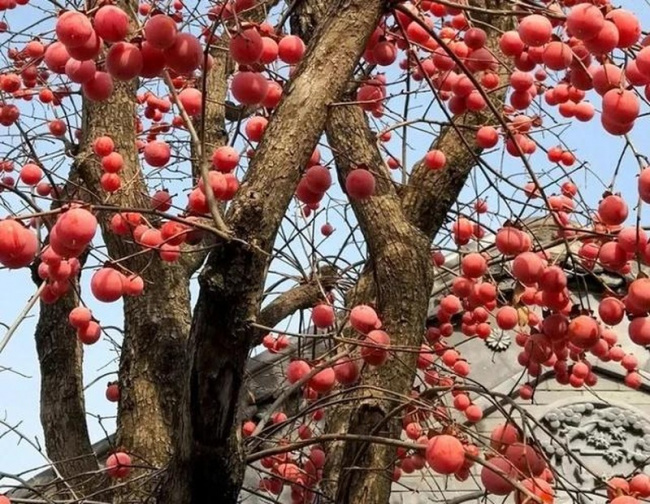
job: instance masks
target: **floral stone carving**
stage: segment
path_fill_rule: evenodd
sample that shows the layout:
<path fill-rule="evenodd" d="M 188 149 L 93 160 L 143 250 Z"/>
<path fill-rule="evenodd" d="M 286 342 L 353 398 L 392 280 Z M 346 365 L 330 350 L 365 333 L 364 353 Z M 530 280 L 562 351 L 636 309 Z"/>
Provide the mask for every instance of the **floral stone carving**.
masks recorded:
<path fill-rule="evenodd" d="M 612 476 L 626 476 L 644 469 L 650 462 L 650 421 L 642 414 L 634 410 L 623 407 L 591 402 L 577 402 L 548 411 L 539 422 L 545 429 L 537 428 L 536 434 L 549 460 L 557 469 L 558 474 L 564 475 L 564 481 L 576 489 L 595 489 Z"/>

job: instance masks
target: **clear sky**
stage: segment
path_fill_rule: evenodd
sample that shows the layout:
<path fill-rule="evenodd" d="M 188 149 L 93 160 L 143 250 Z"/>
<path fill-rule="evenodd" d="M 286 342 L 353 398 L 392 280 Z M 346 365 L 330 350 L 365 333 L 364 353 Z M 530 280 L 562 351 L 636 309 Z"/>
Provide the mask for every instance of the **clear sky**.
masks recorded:
<path fill-rule="evenodd" d="M 0 356 L 0 366 L 11 368 L 14 372 L 0 370 L 0 420 L 14 426 L 32 440 L 42 444 L 42 433 L 38 415 L 39 393 L 39 372 L 33 336 L 38 310 L 37 306 L 24 321 Z M 597 174 L 608 184 L 625 142 L 605 133 L 597 119 L 589 123 L 578 123 L 564 120 L 558 128 L 563 129 L 562 138 L 581 161 L 587 163 L 593 175 L 583 169 L 576 172 L 574 182 L 579 185 L 583 196 L 592 207 L 599 200 L 604 188 L 596 179 Z M 0 271 L 0 323 L 11 325 L 36 290 L 26 271 Z M 15 435 L 10 433 L 0 437 L 0 472 L 17 473 L 46 463 L 42 455 Z M 104 337 L 100 342 L 86 349 L 84 363 L 85 380 L 88 384 L 105 373 L 116 371 L 117 367 L 112 346 Z M 86 402 L 88 411 L 103 418 L 103 428 L 110 432 L 114 430 L 115 407 L 106 401 L 104 394 L 106 382 L 116 378 L 114 374 L 102 378 L 87 389 Z M 637 200 L 636 177 L 639 167 L 629 154 L 624 160 L 615 188 L 622 193 L 630 205 L 631 212 Z M 522 184 L 527 181 L 521 163 L 506 156 L 502 162 L 500 149 L 486 158 L 492 166 L 499 166 L 512 183 Z M 121 302 L 108 305 L 98 303 L 86 294 L 85 300 L 103 325 L 121 326 Z M 432 137 L 413 129 L 409 134 L 408 164 L 413 164 L 425 151 Z M 19 8 L 8 13 L 6 17 L 13 30 L 30 25 L 40 13 L 31 7 Z M 637 12 L 646 27 L 650 26 L 650 7 L 638 0 L 622 0 L 617 3 Z M 646 125 L 641 126 L 648 119 L 643 117 L 632 137 L 641 153 L 650 154 Z M 11 148 L 19 145 L 16 137 L 5 137 L 7 129 L 3 127 L 0 133 L 0 156 L 7 156 Z M 345 228 L 340 216 L 332 209 L 325 217 L 324 213 L 317 217 L 315 231 L 328 219 L 337 228 Z M 485 179 L 476 171 L 475 187 L 468 186 L 460 200 L 470 201 L 477 189 L 486 187 Z M 334 234 L 323 246 L 322 254 L 336 253 L 344 236 Z M 531 156 L 531 165 L 542 173 L 547 171 L 552 167 L 542 153 Z M 88 416 L 92 440 L 96 441 L 104 437 L 104 430 L 96 418 Z M 424 98 L 416 98 L 413 102 L 410 117 L 417 117 L 427 104 Z M 547 148 L 558 143 L 547 132 L 535 135 Z M 401 145 L 396 134 L 388 146 L 394 156 L 401 156 Z M 83 291 L 88 292 L 89 274 L 83 277 Z M 495 204 L 496 194 L 489 190 L 487 196 L 490 203 Z M 390 104 L 396 110 L 401 110 L 401 100 L 396 100 Z M 334 188 L 331 193 L 334 198 L 341 198 L 340 188 Z M 514 190 L 503 185 L 505 194 L 512 194 Z M 304 260 L 304 254 L 297 247 L 297 254 Z M 5 217 L 5 211 L 0 206 L 0 217 Z M 0 325 L 0 340 L 5 330 Z M 3 43 L 9 35 L 0 35 Z M 556 176 L 561 172 L 556 168 L 552 173 Z M 594 99 L 597 109 L 600 100 Z M 0 436 L 5 430 L 0 425 Z"/>

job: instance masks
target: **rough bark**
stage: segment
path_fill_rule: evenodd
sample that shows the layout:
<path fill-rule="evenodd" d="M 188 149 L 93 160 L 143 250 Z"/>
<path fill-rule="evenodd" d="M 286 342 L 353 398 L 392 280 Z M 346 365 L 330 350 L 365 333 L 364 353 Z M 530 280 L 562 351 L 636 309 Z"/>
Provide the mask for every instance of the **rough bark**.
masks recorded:
<path fill-rule="evenodd" d="M 46 304 L 41 302 L 39 319 L 35 333 L 36 346 L 39 360 L 41 380 L 40 418 L 44 433 L 45 447 L 49 458 L 53 460 L 59 473 L 73 486 L 77 494 L 86 495 L 96 489 L 97 481 L 85 482 L 92 479 L 92 473 L 99 468 L 92 449 L 87 427 L 82 376 L 82 363 L 83 351 L 75 331 L 67 322 L 68 314 L 77 304 L 77 297 L 72 291 L 54 304 Z"/>
<path fill-rule="evenodd" d="M 179 412 L 179 393 L 185 374 L 186 341 L 189 333 L 190 313 L 189 274 L 184 264 L 170 264 L 162 262 L 155 252 L 141 253 L 140 247 L 110 232 L 108 225 L 111 214 L 105 212 L 100 214 L 100 222 L 108 252 L 112 260 L 120 260 L 119 265 L 142 276 L 145 282 L 145 291 L 141 296 L 124 298 L 124 331 L 119 372 L 121 394 L 118 409 L 118 445 L 130 453 L 136 465 L 145 468 L 134 472 L 136 476 L 147 472 L 148 468 L 161 468 L 169 461 L 173 447 L 172 439 L 177 431 Z M 113 204 L 119 207 L 150 208 L 150 203 L 135 144 L 136 81 L 126 83 L 116 82 L 113 95 L 107 101 L 96 103 L 84 99 L 83 118 L 83 136 L 79 153 L 80 171 L 85 186 L 94 196 L 92 202 Z M 108 196 L 102 191 L 99 182 L 101 171 L 97 158 L 91 152 L 92 140 L 101 135 L 111 136 L 117 149 L 126 163 L 120 174 L 123 182 L 121 190 Z M 143 483 L 121 486 L 118 499 L 135 500 L 137 495 L 150 496 L 155 482 Z"/>
<path fill-rule="evenodd" d="M 120 261 L 121 266 L 142 275 L 148 287 L 142 297 L 124 299 L 124 337 L 120 362 L 120 379 L 121 397 L 118 414 L 118 445 L 130 452 L 138 466 L 156 468 L 165 467 L 173 452 L 172 437 L 178 433 L 179 401 L 187 367 L 186 343 L 190 326 L 189 277 L 202 263 L 206 253 L 186 253 L 177 266 L 166 264 L 151 253 Z M 72 460 L 59 468 L 65 476 L 71 478 L 98 468 L 87 434 L 81 374 L 81 350 L 74 332 L 67 323 L 67 315 L 76 302 L 70 295 L 54 305 L 45 305 L 36 335 L 42 369 L 42 416 L 48 453 L 56 460 Z M 104 103 L 84 102 L 84 135 L 77 160 L 83 180 L 84 198 L 93 203 L 107 203 L 124 207 L 149 208 L 149 201 L 135 146 L 135 83 L 117 83 L 114 95 Z M 227 141 L 224 104 L 227 91 L 227 77 L 232 68 L 226 53 L 219 53 L 206 80 L 205 128 L 197 128 L 207 152 Z M 106 197 L 99 184 L 101 169 L 91 150 L 92 139 L 106 134 L 115 141 L 117 151 L 125 158 L 126 165 L 121 174 L 124 188 L 116 194 Z M 138 252 L 139 248 L 113 235 L 107 229 L 111 214 L 102 214 L 100 220 L 108 252 L 112 259 L 122 259 Z M 118 499 L 151 498 L 154 481 L 134 488 L 121 486 Z M 193 173 L 198 173 L 198 163 L 194 162 Z"/>
<path fill-rule="evenodd" d="M 189 283 L 190 276 L 203 262 L 206 253 L 184 249 L 184 258 L 173 264 L 162 262 L 156 252 L 141 253 L 140 248 L 113 234 L 106 228 L 111 214 L 104 214 L 100 220 L 109 255 L 113 260 L 122 259 L 120 265 L 141 275 L 145 282 L 145 291 L 141 296 L 124 298 L 124 332 L 119 371 L 121 394 L 118 411 L 118 445 L 130 452 L 135 464 L 144 468 L 157 469 L 166 467 L 173 454 L 180 428 L 182 390 L 188 371 L 187 347 L 191 318 Z M 81 146 L 82 174 L 86 187 L 97 195 L 95 202 L 100 200 L 121 207 L 150 208 L 148 192 L 135 146 L 136 82 L 117 83 L 110 99 L 102 103 L 84 102 L 84 135 Z M 224 104 L 227 91 L 227 75 L 232 70 L 226 54 L 218 56 L 206 78 L 205 89 L 205 127 L 197 129 L 208 159 L 212 149 L 226 142 Z M 120 175 L 123 181 L 122 190 L 105 198 L 99 184 L 100 170 L 97 160 L 91 153 L 92 140 L 101 134 L 113 138 L 118 152 L 124 157 L 125 166 Z M 148 482 L 120 487 L 118 500 L 130 501 L 141 497 L 152 503 L 156 478 Z M 197 175 L 199 159 L 194 159 L 192 172 Z M 138 9 L 132 2 L 125 10 L 131 13 Z M 134 472 L 136 477 L 149 469 Z"/>
<path fill-rule="evenodd" d="M 439 149 L 446 153 L 447 161 L 446 169 L 433 171 L 420 162 L 414 167 L 408 182 L 402 191 L 403 207 L 410 221 L 433 240 L 443 225 L 450 209 L 457 199 L 466 182 L 471 170 L 477 165 L 482 149 L 475 142 L 475 132 L 477 127 L 487 124 L 497 124 L 497 121 L 487 109 L 480 113 L 466 113 L 454 118 L 452 124 L 444 127 L 440 134 L 431 145 L 430 150 Z M 513 7 L 503 0 L 470 0 L 470 6 L 486 9 L 485 12 L 476 12 L 468 13 L 487 33 L 487 46 L 499 60 L 503 62 L 503 56 L 500 51 L 498 43 L 500 33 L 511 28 L 514 20 L 509 16 L 490 15 L 489 10 L 505 10 Z M 489 95 L 495 103 L 501 103 L 505 97 L 508 86 L 503 86 Z"/>
<path fill-rule="evenodd" d="M 357 107 L 337 107 L 330 111 L 327 127 L 327 138 L 333 148 L 341 186 L 349 170 L 360 164 L 370 167 L 378 180 L 375 196 L 363 202 L 351 202 L 367 244 L 369 255 L 372 259 L 377 309 L 394 346 L 415 348 L 419 346 L 426 317 L 432 274 L 429 256 L 429 242 L 425 235 L 409 222 L 402 210 L 400 199 L 387 172 L 364 113 Z M 414 380 L 416 352 L 396 352 L 390 361 L 377 369 L 368 369 L 363 372 L 362 384 L 371 387 L 354 393 L 355 399 L 330 414 L 328 429 L 331 433 L 371 434 L 394 438 L 398 436 L 401 427 L 400 418 L 389 414 L 401 401 L 400 396 L 409 390 Z M 328 447 L 328 462 L 325 473 L 332 489 L 331 495 L 336 503 L 375 504 L 388 501 L 391 483 L 389 468 L 394 456 L 394 448 L 385 445 L 350 441 L 334 443 Z"/>
<path fill-rule="evenodd" d="M 118 444 L 130 453 L 138 466 L 157 468 L 165 465 L 172 453 L 172 440 L 178 424 L 179 408 L 179 389 L 184 377 L 185 347 L 189 330 L 190 316 L 189 276 L 183 265 L 163 263 L 154 252 L 136 254 L 141 248 L 110 232 L 108 225 L 111 214 L 101 213 L 100 221 L 109 256 L 130 271 L 140 274 L 145 282 L 145 291 L 141 296 L 124 298 L 124 339 L 122 345 L 119 374 L 121 395 L 118 410 Z M 135 83 L 117 83 L 112 97 L 105 102 L 84 104 L 84 136 L 82 142 L 80 171 L 85 184 L 96 196 L 95 202 L 102 201 L 121 207 L 149 208 L 149 201 L 135 146 Z M 101 172 L 97 159 L 90 154 L 93 138 L 106 134 L 115 141 L 116 149 L 125 159 L 125 165 L 120 174 L 123 181 L 123 189 L 107 197 L 103 196 L 99 183 Z M 138 485 L 142 495 L 150 494 L 151 486 Z M 119 492 L 127 494 L 133 490 L 126 485 Z"/>
<path fill-rule="evenodd" d="M 382 0 L 333 2 L 328 22 L 322 26 L 290 82 L 249 167 L 247 175 L 227 215 L 227 224 L 238 240 L 216 243 L 199 278 L 200 290 L 192 324 L 190 347 L 192 354 L 188 401 L 190 417 L 184 427 L 186 442 L 178 451 L 182 455 L 165 491 L 168 502 L 180 503 L 213 500 L 223 503 L 237 502 L 245 467 L 236 419 L 246 360 L 258 332 L 251 324 L 258 319 L 270 253 L 279 227 L 301 175 L 300 167 L 305 165 L 324 127 L 328 105 L 339 98 L 370 34 L 378 21 L 385 5 Z"/>
<path fill-rule="evenodd" d="M 46 452 L 60 473 L 74 489 L 76 496 L 88 495 L 107 485 L 104 477 L 97 477 L 96 472 L 99 468 L 90 440 L 86 418 L 83 378 L 83 347 L 77 337 L 76 331 L 68 322 L 68 315 L 78 304 L 78 277 L 71 280 L 70 291 L 55 303 L 49 304 L 40 302 L 39 317 L 34 335 L 39 363 L 40 381 L 40 419 L 43 430 Z M 79 182 L 77 169 L 73 167 L 69 176 L 69 181 L 59 197 L 63 200 L 70 196 L 70 190 L 76 193 Z M 43 283 L 37 272 L 39 260 L 32 265 L 32 280 L 39 286 Z M 60 206 L 60 200 L 55 200 L 52 205 L 53 209 Z M 82 267 L 85 261 L 85 255 L 79 258 Z"/>
<path fill-rule="evenodd" d="M 348 306 L 375 299 L 387 331 L 394 345 L 418 348 L 427 311 L 432 278 L 426 246 L 443 224 L 449 210 L 457 198 L 481 151 L 475 144 L 473 126 L 485 123 L 487 114 L 465 114 L 445 129 L 431 147 L 445 151 L 449 161 L 446 169 L 433 173 L 421 163 L 414 169 L 402 201 L 396 194 L 363 112 L 357 107 L 337 107 L 330 111 L 327 127 L 328 140 L 334 153 L 341 181 L 352 163 L 372 167 L 378 181 L 377 194 L 366 204 L 352 204 L 368 244 L 370 259 L 357 285 L 347 296 Z M 358 397 L 328 414 L 328 432 L 332 434 L 369 434 L 395 438 L 401 429 L 400 416 L 389 414 L 413 386 L 416 352 L 397 354 L 394 360 L 377 369 L 363 372 L 362 383 L 375 388 L 355 393 Z M 394 450 L 386 445 L 347 441 L 331 443 L 328 447 L 328 456 L 324 479 L 325 493 L 336 503 L 381 503 L 389 501 Z M 322 20 L 322 1 L 314 0 L 300 4 L 293 25 L 303 36 Z M 394 262 L 387 258 L 383 246 L 391 250 L 401 261 Z M 474 2 L 483 7 L 494 7 L 498 2 L 486 1 Z M 498 47 L 493 36 L 489 42 L 492 49 Z M 504 90 L 495 98 L 503 99 Z"/>

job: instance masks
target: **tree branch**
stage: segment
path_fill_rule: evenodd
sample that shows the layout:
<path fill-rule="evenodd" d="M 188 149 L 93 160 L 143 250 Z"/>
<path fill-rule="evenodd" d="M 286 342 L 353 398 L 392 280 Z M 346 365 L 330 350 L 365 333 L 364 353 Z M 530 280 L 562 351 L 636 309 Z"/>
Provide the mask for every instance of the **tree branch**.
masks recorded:
<path fill-rule="evenodd" d="M 351 202 L 368 246 L 372 264 L 367 264 L 357 286 L 348 297 L 348 308 L 359 302 L 369 302 L 376 296 L 379 310 L 392 344 L 404 347 L 418 347 L 427 313 L 432 276 L 428 254 L 428 244 L 442 224 L 451 206 L 464 186 L 467 175 L 476 162 L 475 143 L 462 143 L 449 132 L 459 131 L 452 125 L 436 144 L 451 158 L 446 169 L 435 177 L 421 163 L 414 171 L 409 186 L 412 195 L 410 205 L 403 204 L 393 185 L 364 114 L 360 107 L 332 107 L 326 129 L 328 141 L 333 150 L 341 186 L 345 187 L 345 177 L 355 165 L 369 166 L 378 181 L 375 196 L 362 202 Z M 362 442 L 335 442 L 329 445 L 325 481 L 330 482 L 327 494 L 337 502 L 369 503 L 386 501 L 390 492 L 390 477 L 378 471 L 346 471 L 346 467 L 391 467 L 394 454 L 391 449 Z M 401 426 L 389 412 L 395 407 L 395 399 L 376 392 L 369 392 L 337 409 L 329 418 L 328 429 L 329 434 L 366 433 L 396 437 Z M 378 369 L 363 372 L 364 383 L 377 385 L 402 394 L 410 390 L 414 377 L 414 353 L 404 352 Z M 295 25 L 304 36 L 318 21 L 321 2 L 315 0 L 306 4 Z M 466 114 L 458 121 L 472 125 L 477 117 Z"/>
<path fill-rule="evenodd" d="M 467 112 L 454 118 L 452 123 L 444 128 L 429 149 L 438 149 L 445 153 L 448 162 L 443 170 L 431 171 L 421 160 L 413 169 L 407 186 L 403 188 L 402 196 L 404 210 L 410 221 L 432 240 L 444 223 L 450 209 L 457 200 L 471 170 L 480 162 L 479 157 L 483 150 L 475 142 L 475 131 L 477 126 L 488 124 L 493 114 L 489 110 L 479 113 Z M 492 12 L 500 7 L 508 8 L 508 4 L 500 0 L 473 0 L 469 5 L 484 10 L 476 12 L 475 17 L 481 21 L 481 26 L 487 31 L 487 47 L 499 58 L 498 34 L 513 25 L 513 19 L 508 16 L 497 16 Z M 494 100 L 501 101 L 505 98 L 507 86 L 503 86 L 492 95 Z"/>
<path fill-rule="evenodd" d="M 313 307 L 318 301 L 323 299 L 323 291 L 333 288 L 336 284 L 338 277 L 336 270 L 331 267 L 324 267 L 307 281 L 297 285 L 278 296 L 262 310 L 258 319 L 259 324 L 269 327 L 273 327 L 290 315 L 299 310 L 307 309 Z"/>

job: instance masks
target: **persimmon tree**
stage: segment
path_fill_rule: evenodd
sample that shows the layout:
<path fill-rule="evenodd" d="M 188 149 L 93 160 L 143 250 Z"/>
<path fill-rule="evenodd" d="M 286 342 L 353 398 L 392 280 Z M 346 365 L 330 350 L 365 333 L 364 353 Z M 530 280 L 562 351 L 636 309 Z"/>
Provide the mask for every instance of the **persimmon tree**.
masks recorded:
<path fill-rule="evenodd" d="M 512 406 L 513 398 L 488 390 L 475 381 L 461 344 L 514 331 L 522 374 L 519 398 L 534 401 L 536 377 L 548 370 L 566 387 L 593 387 L 597 361 L 620 362 L 628 387 L 639 388 L 644 380 L 635 355 L 622 351 L 613 328 L 629 318 L 629 337 L 640 350 L 650 343 L 650 282 L 642 271 L 650 260 L 641 207 L 650 201 L 650 179 L 642 130 L 650 85 L 650 40 L 642 34 L 643 4 L 626 11 L 608 0 L 443 0 L 433 1 L 340 0 L 174 2 L 3 0 L 0 122 L 3 127 L 0 240 L 2 275 L 32 280 L 40 308 L 35 335 L 41 382 L 40 412 L 45 448 L 56 478 L 47 488 L 30 490 L 45 502 L 237 502 L 247 470 L 260 473 L 258 493 L 273 501 L 281 493 L 292 502 L 383 503 L 403 473 L 419 471 L 465 479 L 479 466 L 481 485 L 488 495 L 515 495 L 517 502 L 551 502 L 563 481 L 524 424 L 532 419 L 507 417 L 487 441 L 471 429 L 483 417 L 482 400 Z M 101 393 L 117 405 L 117 434 L 107 458 L 93 454 L 84 401 L 83 355 L 101 339 L 112 341 L 118 354 L 117 377 Z M 247 365 L 260 348 L 288 356 L 275 364 L 286 382 L 273 398 L 273 412 L 252 417 Z M 579 159 L 565 140 L 568 123 L 622 150 L 618 165 L 595 169 Z M 633 504 L 650 495 L 650 478 L 639 472 L 596 490 L 616 504 Z M 121 302 L 123 323 L 117 330 L 102 325 L 102 307 Z M 615 292 L 601 281 L 600 272 L 623 277 L 625 287 Z M 633 203 L 616 192 L 624 183 L 638 185 Z M 7 329 L 1 349 L 16 332 L 29 307 Z M 593 285 L 601 285 L 597 306 L 588 300 Z M 31 486 L 17 475 L 8 486 Z M 530 224 L 540 218 L 550 233 Z M 502 278 L 511 279 L 514 288 L 502 289 Z"/>

